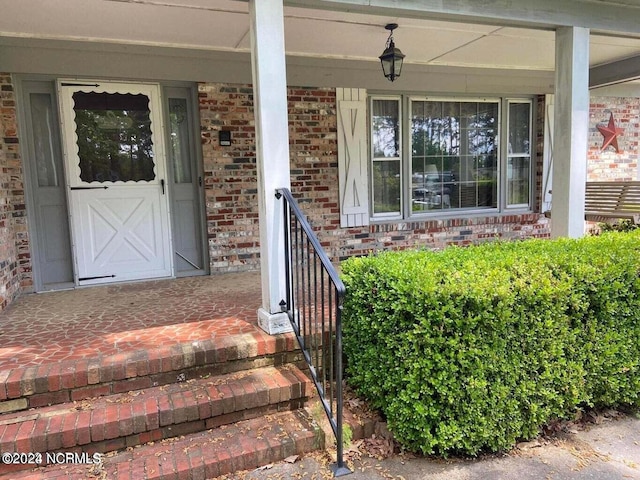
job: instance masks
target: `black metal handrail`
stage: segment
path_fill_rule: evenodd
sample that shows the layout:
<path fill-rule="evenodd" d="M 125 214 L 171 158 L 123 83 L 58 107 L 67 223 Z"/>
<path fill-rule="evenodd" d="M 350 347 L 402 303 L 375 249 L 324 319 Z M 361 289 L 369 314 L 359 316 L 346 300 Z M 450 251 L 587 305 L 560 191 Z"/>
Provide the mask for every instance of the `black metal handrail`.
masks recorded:
<path fill-rule="evenodd" d="M 323 406 L 336 439 L 337 461 L 332 470 L 336 477 L 351 473 L 344 463 L 343 446 L 342 338 L 341 323 L 341 316 L 346 289 L 336 270 L 329 260 L 312 228 L 289 190 L 283 187 L 277 190 L 276 197 L 285 199 L 284 218 L 285 261 L 287 284 L 287 300 L 283 308 L 287 313 Z"/>

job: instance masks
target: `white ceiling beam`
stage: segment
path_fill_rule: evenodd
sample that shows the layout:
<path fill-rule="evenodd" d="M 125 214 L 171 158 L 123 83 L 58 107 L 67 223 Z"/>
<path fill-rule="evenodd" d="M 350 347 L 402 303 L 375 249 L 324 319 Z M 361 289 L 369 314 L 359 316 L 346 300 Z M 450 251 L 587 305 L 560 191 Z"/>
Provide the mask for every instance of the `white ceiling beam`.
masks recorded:
<path fill-rule="evenodd" d="M 497 0 L 490 1 L 466 0 L 326 0 L 285 0 L 285 5 L 347 12 L 376 14 L 392 17 L 408 17 L 458 21 L 478 23 L 553 29 L 564 26 L 577 26 L 589 28 L 593 31 L 614 32 L 633 34 L 640 34 L 640 4 L 627 0 L 611 0 L 604 2 L 596 2 L 589 0 Z"/>
<path fill-rule="evenodd" d="M 597 66 L 590 69 L 589 88 L 596 88 L 630 81 L 640 79 L 640 54 L 626 59 Z"/>

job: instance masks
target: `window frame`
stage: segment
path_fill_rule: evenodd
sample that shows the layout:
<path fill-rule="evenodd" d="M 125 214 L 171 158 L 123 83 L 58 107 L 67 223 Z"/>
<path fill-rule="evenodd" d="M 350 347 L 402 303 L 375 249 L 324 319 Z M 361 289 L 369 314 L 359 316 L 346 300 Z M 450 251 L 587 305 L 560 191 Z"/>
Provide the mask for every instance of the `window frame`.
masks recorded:
<path fill-rule="evenodd" d="M 504 122 L 505 141 L 501 148 L 503 152 L 505 176 L 501 179 L 504 202 L 503 200 L 502 211 L 525 210 L 532 210 L 534 199 L 534 181 L 535 141 L 533 137 L 534 133 L 534 112 L 535 104 L 533 98 L 527 97 L 505 97 L 504 100 L 505 109 Z M 529 182 L 528 199 L 528 203 L 514 204 L 509 204 L 509 200 L 508 171 L 510 158 L 527 158 L 522 153 L 514 154 L 509 154 L 510 122 L 510 106 L 514 104 L 529 104 L 529 129 L 528 133 L 529 139 L 529 173 L 528 178 Z"/>
<path fill-rule="evenodd" d="M 495 152 L 497 165 L 496 172 L 498 184 L 496 203 L 496 207 L 482 207 L 454 208 L 442 209 L 424 212 L 414 212 L 411 205 L 412 201 L 412 193 L 408 188 L 406 194 L 408 207 L 404 218 L 411 219 L 416 219 L 450 217 L 457 217 L 471 215 L 478 215 L 487 213 L 494 214 L 500 210 L 500 194 L 501 188 L 500 184 L 502 173 L 502 153 L 500 148 L 502 112 L 502 98 L 493 96 L 488 97 L 474 96 L 439 96 L 407 95 L 406 119 L 407 125 L 407 131 L 411 131 L 411 122 L 412 102 L 416 101 L 435 102 L 476 103 L 488 103 L 497 105 L 498 109 L 498 116 L 495 124 L 497 129 L 496 140 L 498 147 Z M 413 155 L 406 163 L 408 166 L 406 174 L 409 179 L 412 174 Z M 411 135 L 408 135 L 406 139 L 407 147 L 407 152 L 412 152 Z"/>
<path fill-rule="evenodd" d="M 367 132 L 369 149 L 368 164 L 370 211 L 369 215 L 371 223 L 383 223 L 393 221 L 424 221 L 440 219 L 521 213 L 529 213 L 533 211 L 535 202 L 535 176 L 536 154 L 535 134 L 536 110 L 535 95 L 512 96 L 475 96 L 429 95 L 410 93 L 387 94 L 381 93 L 369 93 L 367 102 L 368 114 Z M 406 133 L 411 131 L 411 121 L 412 101 L 423 101 L 450 102 L 477 102 L 498 103 L 498 119 L 496 123 L 496 134 L 497 190 L 496 207 L 472 208 L 455 208 L 441 209 L 425 212 L 412 212 L 412 196 L 410 179 L 412 172 L 412 154 L 411 135 Z M 374 99 L 397 100 L 400 106 L 400 167 L 401 209 L 400 213 L 375 213 L 373 171 L 373 160 L 372 103 Z M 529 117 L 529 138 L 530 142 L 529 165 L 529 203 L 508 205 L 507 183 L 509 124 L 509 106 L 514 103 L 526 103 L 530 104 Z"/>
<path fill-rule="evenodd" d="M 405 150 L 404 145 L 404 104 L 402 95 L 370 95 L 367 103 L 368 107 L 368 127 L 367 131 L 369 150 L 368 156 L 369 160 L 368 174 L 369 180 L 370 219 L 378 221 L 402 219 L 404 216 L 405 194 L 404 155 Z M 400 183 L 400 203 L 398 212 L 375 212 L 375 198 L 373 172 L 374 161 L 375 163 L 373 140 L 373 102 L 376 100 L 395 100 L 398 104 L 398 157 L 387 157 L 376 160 L 378 161 L 399 161 Z"/>

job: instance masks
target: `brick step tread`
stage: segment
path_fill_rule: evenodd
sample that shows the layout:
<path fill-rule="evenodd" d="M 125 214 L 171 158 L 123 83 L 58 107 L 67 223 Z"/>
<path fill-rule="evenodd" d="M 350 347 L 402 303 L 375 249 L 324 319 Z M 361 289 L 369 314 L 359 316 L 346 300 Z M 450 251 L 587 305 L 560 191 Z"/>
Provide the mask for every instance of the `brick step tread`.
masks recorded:
<path fill-rule="evenodd" d="M 295 366 L 288 365 L 279 367 L 266 367 L 240 372 L 161 386 L 77 402 L 54 405 L 31 410 L 0 415 L 0 452 L 49 452 L 83 446 L 83 451 L 102 452 L 164 438 L 182 433 L 207 429 L 224 423 L 246 418 L 247 412 L 272 407 L 270 411 L 289 408 L 289 402 L 305 398 L 313 393 L 313 387 L 309 379 Z M 291 403 L 297 408 L 299 404 Z"/>
<path fill-rule="evenodd" d="M 158 347 L 77 361 L 66 361 L 0 371 L 0 413 L 87 398 L 149 387 L 156 383 L 172 383 L 178 371 L 200 368 L 216 374 L 234 371 L 233 362 L 246 362 L 263 357 L 279 355 L 297 351 L 298 347 L 292 333 L 274 337 L 264 336 L 257 332 L 232 335 L 211 339 Z M 270 364 L 287 363 L 288 359 L 273 359 Z M 235 371 L 245 368 L 241 364 Z"/>
<path fill-rule="evenodd" d="M 322 434 L 302 409 L 292 412 L 283 412 L 233 424 L 206 431 L 143 445 L 123 451 L 104 455 L 102 463 L 95 465 L 48 465 L 28 471 L 12 472 L 9 477 L 0 473 L 0 480 L 26 480 L 77 480 L 91 478 L 104 478 L 120 480 L 173 480 L 178 479 L 205 480 L 238 471 L 252 469 L 282 460 L 291 455 L 298 455 L 325 447 Z"/>

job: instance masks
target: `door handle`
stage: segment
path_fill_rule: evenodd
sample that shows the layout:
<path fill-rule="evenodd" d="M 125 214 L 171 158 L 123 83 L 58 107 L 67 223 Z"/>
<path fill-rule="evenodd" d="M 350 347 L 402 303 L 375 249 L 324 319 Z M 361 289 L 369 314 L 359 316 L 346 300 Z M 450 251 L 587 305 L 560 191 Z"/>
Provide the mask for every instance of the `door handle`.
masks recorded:
<path fill-rule="evenodd" d="M 162 193 L 164 196 L 165 192 L 165 180 L 163 179 L 161 179 L 160 184 L 162 189 Z"/>

